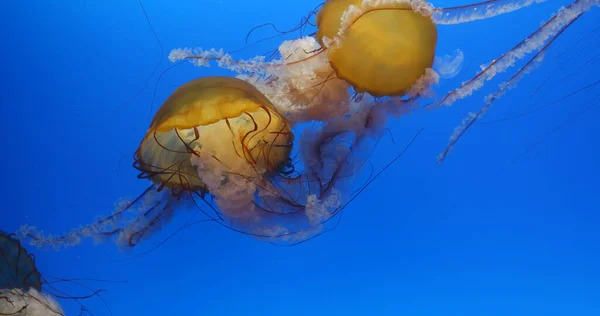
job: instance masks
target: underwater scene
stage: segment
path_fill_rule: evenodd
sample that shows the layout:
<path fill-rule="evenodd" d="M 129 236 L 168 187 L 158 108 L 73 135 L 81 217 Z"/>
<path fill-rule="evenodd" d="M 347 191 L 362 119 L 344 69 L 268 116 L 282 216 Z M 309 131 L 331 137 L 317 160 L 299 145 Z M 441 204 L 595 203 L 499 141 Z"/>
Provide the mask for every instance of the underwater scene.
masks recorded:
<path fill-rule="evenodd" d="M 4 1 L 0 5 L 4 81 L 0 87 L 2 167 L 5 172 L 0 217 L 0 315 L 406 315 L 413 316 L 600 315 L 600 57 L 600 0 L 332 0 L 318 1 L 124 0 Z"/>

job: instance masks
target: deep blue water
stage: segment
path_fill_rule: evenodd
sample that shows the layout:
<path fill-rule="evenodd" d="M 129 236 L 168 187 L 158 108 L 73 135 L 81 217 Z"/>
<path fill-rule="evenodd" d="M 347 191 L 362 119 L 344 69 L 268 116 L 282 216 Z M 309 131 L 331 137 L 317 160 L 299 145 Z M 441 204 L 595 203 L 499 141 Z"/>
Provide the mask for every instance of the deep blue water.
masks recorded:
<path fill-rule="evenodd" d="M 208 224 L 195 226 L 176 235 L 163 246 L 131 264 L 126 262 L 134 254 L 121 253 L 112 242 L 95 246 L 91 241 L 59 252 L 31 248 L 41 273 L 68 278 L 93 278 L 127 283 L 83 282 L 93 289 L 106 289 L 101 299 L 82 301 L 96 315 L 218 315 L 569 315 L 600 315 L 600 165 L 600 123 L 600 84 L 568 97 L 564 97 L 600 79 L 600 8 L 594 8 L 567 30 L 551 48 L 543 64 L 494 105 L 484 118 L 459 142 L 444 164 L 436 166 L 436 157 L 466 113 L 480 109 L 484 97 L 503 80 L 492 81 L 482 91 L 445 109 L 418 112 L 389 123 L 396 144 L 387 139 L 374 160 L 381 165 L 400 150 L 420 128 L 425 128 L 411 149 L 348 207 L 337 230 L 295 247 L 278 247 Z M 3 1 L 0 5 L 3 82 L 0 87 L 3 187 L 0 229 L 12 232 L 24 223 L 58 234 L 111 212 L 120 197 L 134 197 L 148 186 L 131 166 L 133 152 L 146 131 L 152 112 L 179 84 L 196 77 L 228 73 L 216 68 L 177 67 L 160 80 L 152 109 L 151 105 L 157 76 L 146 82 L 162 53 L 136 0 Z M 292 27 L 320 1 L 278 1 L 144 0 L 145 9 L 164 50 L 160 72 L 171 65 L 166 57 L 172 48 L 193 47 L 234 49 L 242 46 L 248 29 L 269 21 L 283 28 Z M 462 49 L 466 63 L 458 77 L 440 82 L 440 94 L 472 77 L 480 67 L 510 49 L 569 1 L 551 0 L 510 14 L 468 24 L 439 27 L 438 56 Z M 185 213 L 138 251 L 147 250 L 183 224 Z M 252 57 L 278 45 L 277 40 L 243 52 L 238 57 Z M 72 301 L 61 301 L 68 315 L 77 315 L 80 307 Z M 434 1 L 436 6 L 459 5 L 467 1 Z M 84 296 L 90 290 L 67 286 L 71 293 Z M 146 89 L 133 102 L 123 105 L 145 85 Z M 538 109 L 531 114 L 517 117 L 524 109 Z"/>

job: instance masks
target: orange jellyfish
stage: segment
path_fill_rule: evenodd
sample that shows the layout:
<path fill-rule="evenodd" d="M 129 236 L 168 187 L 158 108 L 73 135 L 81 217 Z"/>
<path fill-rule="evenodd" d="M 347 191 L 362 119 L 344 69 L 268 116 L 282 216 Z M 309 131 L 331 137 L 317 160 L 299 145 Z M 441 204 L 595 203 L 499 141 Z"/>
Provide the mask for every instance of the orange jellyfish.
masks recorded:
<path fill-rule="evenodd" d="M 331 0 L 325 2 L 316 17 L 317 34 L 316 39 L 322 47 L 328 47 L 327 51 L 329 62 L 337 77 L 346 81 L 358 92 L 366 92 L 376 97 L 404 95 L 425 72 L 433 65 L 437 40 L 436 24 L 428 17 L 414 10 L 410 2 L 404 1 L 384 1 L 379 5 L 360 10 L 363 0 Z M 347 12 L 352 5 L 357 9 Z"/>
<path fill-rule="evenodd" d="M 434 98 L 433 86 L 442 78 L 448 78 L 460 70 L 464 54 L 459 51 L 454 58 L 436 58 L 437 26 L 452 25 L 490 18 L 525 8 L 542 0 L 492 0 L 452 7 L 438 8 L 423 0 L 327 0 L 308 16 L 316 16 L 316 31 L 308 36 L 283 42 L 278 49 L 280 58 L 266 61 L 263 55 L 249 60 L 236 60 L 222 50 L 173 49 L 169 57 L 171 61 L 190 60 L 201 67 L 217 59 L 219 66 L 238 73 L 238 77 L 253 82 L 274 104 L 276 108 L 293 122 L 328 119 L 351 114 L 359 106 L 380 107 L 390 116 L 412 111 L 421 106 L 431 108 L 449 105 L 472 94 L 497 75 L 508 71 L 517 61 L 527 58 L 525 65 L 515 71 L 512 77 L 500 85 L 499 89 L 485 99 L 485 105 L 479 113 L 473 113 L 455 130 L 446 149 L 438 157 L 439 162 L 443 161 L 450 150 L 471 125 L 501 96 L 541 62 L 550 45 L 574 22 L 593 7 L 600 4 L 599 0 L 574 0 L 567 8 L 562 8 L 540 27 L 508 51 L 482 67 L 478 74 L 443 96 Z M 309 18 L 304 18 L 301 27 L 307 26 Z M 356 102 L 366 98 L 372 102 Z"/>
<path fill-rule="evenodd" d="M 164 187 L 170 190 L 169 199 L 177 199 L 184 192 L 203 198 L 210 192 L 215 195 L 223 217 L 250 220 L 248 204 L 253 198 L 253 192 L 241 190 L 231 183 L 266 177 L 286 171 L 291 165 L 290 155 L 293 139 L 289 124 L 274 110 L 270 102 L 252 85 L 242 80 L 226 77 L 206 77 L 188 82 L 176 90 L 164 103 L 155 115 L 145 136 L 135 153 L 134 167 L 140 171 L 139 178 L 148 178 L 154 182 L 159 193 Z M 141 236 L 154 224 L 131 233 L 128 242 L 129 246 L 137 243 L 137 236 Z M 160 213 L 161 217 L 173 210 L 173 202 L 165 201 Z"/>
<path fill-rule="evenodd" d="M 151 180 L 153 184 L 135 200 L 125 203 L 111 215 L 92 224 L 58 237 L 44 235 L 33 227 L 23 226 L 20 233 L 37 245 L 75 245 L 84 237 L 104 238 L 116 236 L 118 244 L 126 248 L 133 247 L 164 227 L 180 209 L 198 210 L 206 217 L 205 221 L 215 222 L 235 231 L 282 244 L 293 244 L 304 241 L 326 230 L 325 224 L 335 217 L 357 193 L 354 179 L 360 177 L 360 170 L 369 152 L 370 140 L 380 132 L 375 123 L 380 113 L 374 111 L 366 111 L 350 120 L 333 120 L 325 124 L 315 125 L 303 132 L 294 144 L 295 138 L 288 121 L 276 111 L 272 103 L 254 86 L 243 80 L 230 77 L 205 77 L 188 82 L 173 92 L 158 110 L 134 155 L 134 167 L 140 171 L 139 178 Z M 349 124 L 356 124 L 359 119 L 362 130 L 348 128 Z"/>

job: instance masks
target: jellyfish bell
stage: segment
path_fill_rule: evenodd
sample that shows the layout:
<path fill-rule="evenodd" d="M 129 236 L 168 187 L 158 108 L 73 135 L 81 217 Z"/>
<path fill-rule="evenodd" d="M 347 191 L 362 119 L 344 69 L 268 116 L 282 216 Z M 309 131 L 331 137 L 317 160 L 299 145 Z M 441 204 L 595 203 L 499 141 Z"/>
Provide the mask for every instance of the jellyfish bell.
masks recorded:
<path fill-rule="evenodd" d="M 357 92 L 367 92 L 374 96 L 403 96 L 433 64 L 437 39 L 436 25 L 429 16 L 415 10 L 415 7 L 426 3 L 420 0 L 412 1 L 387 1 L 380 5 L 370 4 L 362 0 L 327 0 L 318 13 L 316 21 L 317 29 L 316 38 L 323 47 L 328 47 L 329 61 L 339 78 L 343 79 L 352 85 Z"/>
<path fill-rule="evenodd" d="M 289 160 L 293 138 L 289 125 L 281 115 L 277 113 L 269 100 L 253 86 L 245 81 L 230 77 L 204 77 L 184 84 L 172 93 L 156 113 L 145 136 L 135 154 L 135 167 L 146 177 L 158 184 L 173 189 L 207 191 L 206 179 L 199 177 L 195 167 L 192 163 L 192 156 L 212 156 L 208 168 L 216 169 L 229 168 L 243 164 L 250 166 L 259 173 L 273 173 L 282 168 Z"/>

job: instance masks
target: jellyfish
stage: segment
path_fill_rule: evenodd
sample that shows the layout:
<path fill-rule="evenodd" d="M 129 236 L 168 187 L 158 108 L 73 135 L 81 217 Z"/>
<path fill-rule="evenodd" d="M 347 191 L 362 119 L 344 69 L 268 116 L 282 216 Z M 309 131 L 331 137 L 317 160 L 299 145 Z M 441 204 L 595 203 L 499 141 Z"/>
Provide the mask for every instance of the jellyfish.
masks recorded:
<path fill-rule="evenodd" d="M 56 299 L 67 299 L 77 301 L 97 295 L 101 291 L 96 291 L 94 294 L 80 297 L 70 296 L 52 283 L 61 282 L 69 282 L 69 280 L 52 277 L 50 281 L 43 277 L 36 266 L 35 257 L 25 249 L 16 235 L 0 231 L 0 315 L 16 315 L 65 316 L 64 310 Z M 89 310 L 79 302 L 81 314 Z"/>
<path fill-rule="evenodd" d="M 327 0 L 308 15 L 295 30 L 307 26 L 310 18 L 316 16 L 316 31 L 307 36 L 282 42 L 273 60 L 261 55 L 249 60 L 236 60 L 222 49 L 180 48 L 171 51 L 169 58 L 173 62 L 188 60 L 199 66 L 206 66 L 215 60 L 220 67 L 236 72 L 238 77 L 253 82 L 291 122 L 322 120 L 349 114 L 358 105 L 352 100 L 366 98 L 373 102 L 360 103 L 382 108 L 390 117 L 405 114 L 421 108 L 434 109 L 452 104 L 471 95 L 499 74 L 509 71 L 519 60 L 525 60 L 525 65 L 513 72 L 512 77 L 501 84 L 496 92 L 489 94 L 484 101 L 484 105 L 478 113 L 471 113 L 453 133 L 447 146 L 438 157 L 438 162 L 442 162 L 459 139 L 490 106 L 542 62 L 545 54 L 558 37 L 581 16 L 600 3 L 598 0 L 576 0 L 566 7 L 561 8 L 546 22 L 510 50 L 488 63 L 472 78 L 441 97 L 435 95 L 434 86 L 443 78 L 450 78 L 461 70 L 464 54 L 459 50 L 450 56 L 436 57 L 437 35 L 437 27 L 472 22 L 520 10 L 545 0 L 494 0 L 439 9 L 424 0 Z"/>
<path fill-rule="evenodd" d="M 296 138 L 287 119 L 277 111 L 271 101 L 253 85 L 246 81 L 232 77 L 202 77 L 186 83 L 174 91 L 159 108 L 134 155 L 133 167 L 140 171 L 138 178 L 151 180 L 152 184 L 138 198 L 123 204 L 110 216 L 61 236 L 45 235 L 33 227 L 22 226 L 20 235 L 38 245 L 66 246 L 78 244 L 82 238 L 91 237 L 99 240 L 115 237 L 119 245 L 128 250 L 162 229 L 178 211 L 185 209 L 198 211 L 208 221 L 214 222 L 235 231 L 280 244 L 293 244 L 304 241 L 321 233 L 325 224 L 337 215 L 360 189 L 356 181 L 374 143 L 381 133 L 381 113 L 374 111 L 356 112 L 352 119 L 343 118 L 313 125 L 306 129 Z M 348 127 L 357 124 L 364 128 L 358 129 Z"/>
<path fill-rule="evenodd" d="M 437 39 L 436 25 L 430 18 L 416 11 L 410 3 L 405 1 L 385 1 L 380 5 L 366 3 L 360 10 L 361 0 L 339 0 L 337 1 L 326 1 L 318 13 L 316 19 L 317 30 L 316 40 L 323 47 L 328 47 L 327 52 L 329 62 L 337 77 L 349 83 L 357 93 L 366 92 L 376 97 L 404 95 L 414 84 L 433 64 Z"/>

